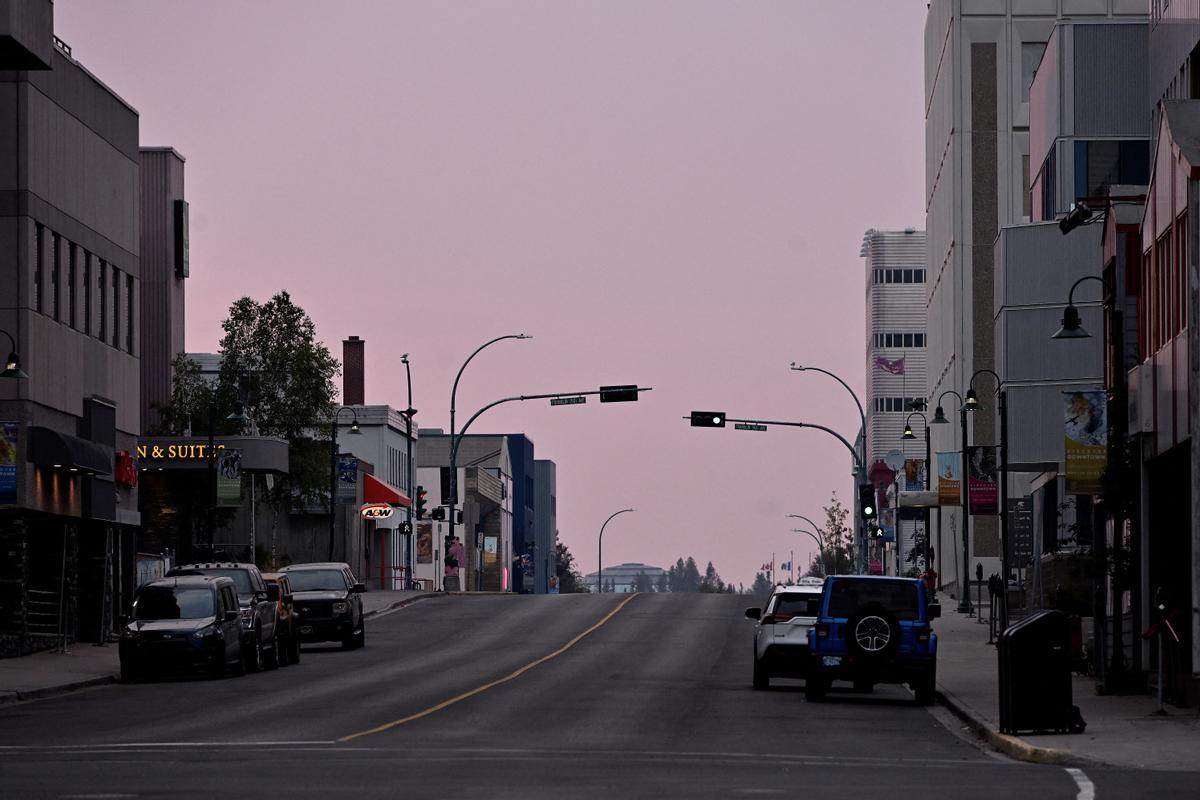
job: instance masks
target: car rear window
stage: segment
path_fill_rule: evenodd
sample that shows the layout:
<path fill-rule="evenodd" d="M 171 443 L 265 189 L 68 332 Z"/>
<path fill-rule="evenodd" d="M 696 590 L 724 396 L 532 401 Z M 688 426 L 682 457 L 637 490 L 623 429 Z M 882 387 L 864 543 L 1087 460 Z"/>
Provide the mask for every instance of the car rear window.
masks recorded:
<path fill-rule="evenodd" d="M 291 586 L 293 592 L 317 591 L 341 591 L 347 589 L 348 585 L 344 573 L 339 569 L 305 569 L 288 573 Z"/>
<path fill-rule="evenodd" d="M 206 568 L 202 570 L 204 574 L 208 575 L 228 577 L 232 579 L 239 594 L 253 594 L 254 591 L 248 570 L 236 569 Z"/>
<path fill-rule="evenodd" d="M 771 613 L 780 614 L 789 614 L 795 616 L 801 616 L 816 617 L 819 613 L 821 595 L 817 593 L 811 594 L 789 594 L 777 595 Z"/>
<path fill-rule="evenodd" d="M 829 616 L 834 617 L 850 617 L 863 606 L 869 604 L 879 604 L 901 620 L 919 620 L 918 594 L 916 585 L 908 582 L 873 580 L 869 581 L 841 580 L 833 582 L 829 602 Z"/>
<path fill-rule="evenodd" d="M 148 587 L 139 592 L 134 604 L 133 611 L 134 620 L 198 619 L 213 616 L 215 612 L 212 591 L 207 588 L 188 588 Z"/>

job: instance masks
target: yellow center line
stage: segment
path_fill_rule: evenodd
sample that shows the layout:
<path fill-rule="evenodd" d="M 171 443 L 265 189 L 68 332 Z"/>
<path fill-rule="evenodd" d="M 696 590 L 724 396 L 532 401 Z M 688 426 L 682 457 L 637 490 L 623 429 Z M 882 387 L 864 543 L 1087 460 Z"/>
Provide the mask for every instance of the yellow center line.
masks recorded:
<path fill-rule="evenodd" d="M 511 681 L 528 671 L 566 652 L 584 638 L 605 624 L 637 596 L 635 592 L 625 599 L 615 608 L 593 625 L 577 635 L 560 648 L 517 669 L 509 674 L 405 717 L 362 731 L 338 738 L 338 742 L 348 742 L 368 735 L 380 733 L 427 716 L 495 687 Z"/>

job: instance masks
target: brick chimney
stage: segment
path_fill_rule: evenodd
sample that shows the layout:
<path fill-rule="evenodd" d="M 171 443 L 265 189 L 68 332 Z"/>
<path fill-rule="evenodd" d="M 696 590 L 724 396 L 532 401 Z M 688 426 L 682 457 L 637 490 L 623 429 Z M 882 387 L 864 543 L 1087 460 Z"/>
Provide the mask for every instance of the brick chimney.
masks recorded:
<path fill-rule="evenodd" d="M 343 405 L 365 405 L 365 373 L 364 360 L 365 340 L 361 340 L 358 336 L 351 336 L 343 342 Z"/>

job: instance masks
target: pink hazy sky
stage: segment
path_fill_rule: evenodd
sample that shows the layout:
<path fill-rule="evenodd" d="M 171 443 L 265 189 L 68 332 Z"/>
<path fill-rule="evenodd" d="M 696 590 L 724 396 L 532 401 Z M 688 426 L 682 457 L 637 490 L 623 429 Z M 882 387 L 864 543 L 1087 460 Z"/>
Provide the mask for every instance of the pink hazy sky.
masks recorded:
<path fill-rule="evenodd" d="M 791 360 L 839 371 L 860 393 L 865 379 L 864 272 L 858 253 L 864 229 L 923 227 L 922 2 L 815 0 L 780 2 L 475 2 L 152 0 L 56 0 L 55 28 L 81 62 L 140 111 L 142 144 L 175 146 L 187 159 L 192 275 L 188 283 L 187 348 L 213 351 L 230 301 L 288 290 L 313 318 L 320 336 L 340 358 L 341 339 L 354 334 L 367 340 L 367 401 L 405 407 L 402 352 L 410 352 L 420 425 L 445 428 L 454 372 L 475 346 L 496 335 L 526 331 L 533 341 L 499 343 L 474 361 L 460 384 L 459 407 L 466 412 L 502 396 L 634 382 L 655 388 L 637 404 L 549 407 L 544 400 L 500 407 L 478 421 L 478 432 L 525 432 L 558 467 L 558 531 L 586 571 L 595 570 L 597 529 L 612 510 L 634 506 L 606 531 L 605 562 L 638 561 L 665 567 L 681 554 L 712 561 L 725 579 L 748 584 L 764 561 L 811 554 L 811 540 L 789 532 L 788 512 L 819 518 L 833 490 L 847 501 L 852 487 L 846 448 L 820 432 L 777 428 L 764 433 L 692 429 L 680 417 L 692 409 L 826 424 L 854 437 L 858 416 L 843 388 L 819 374 L 789 372 Z"/>

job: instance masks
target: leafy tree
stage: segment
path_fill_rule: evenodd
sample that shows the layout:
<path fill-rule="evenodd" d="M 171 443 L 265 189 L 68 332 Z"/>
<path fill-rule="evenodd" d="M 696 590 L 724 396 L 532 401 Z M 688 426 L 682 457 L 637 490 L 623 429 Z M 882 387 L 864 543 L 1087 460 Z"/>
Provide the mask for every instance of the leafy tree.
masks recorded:
<path fill-rule="evenodd" d="M 704 576 L 701 580 L 698 588 L 701 593 L 725 593 L 727 588 L 725 584 L 715 569 L 711 561 L 708 561 Z"/>
<path fill-rule="evenodd" d="M 758 572 L 752 585 L 750 592 L 755 595 L 769 595 L 774 588 L 764 573 Z"/>
<path fill-rule="evenodd" d="M 825 525 L 817 531 L 820 538 L 823 557 L 812 561 L 806 575 L 820 577 L 830 574 L 845 574 L 853 572 L 856 551 L 852 529 L 846 523 L 850 513 L 842 504 L 835 491 L 831 497 L 830 504 L 823 509 L 826 516 Z"/>
<path fill-rule="evenodd" d="M 689 556 L 685 562 L 683 583 L 684 591 L 693 592 L 699 591 L 701 579 L 698 567 L 693 557 Z"/>
<path fill-rule="evenodd" d="M 679 558 L 674 565 L 668 571 L 670 591 L 674 593 L 686 591 L 684 578 L 685 566 L 683 559 Z"/>
<path fill-rule="evenodd" d="M 585 593 L 590 591 L 590 587 L 585 585 L 583 578 L 578 570 L 575 558 L 564 543 L 556 542 L 554 556 L 555 564 L 555 571 L 559 581 L 559 587 L 560 593 Z"/>
<path fill-rule="evenodd" d="M 654 592 L 654 585 L 651 579 L 645 572 L 640 570 L 637 575 L 634 582 L 634 591 L 639 592 Z"/>
<path fill-rule="evenodd" d="M 664 572 L 659 574 L 656 585 L 656 592 L 665 592 L 669 590 L 668 573 Z"/>

